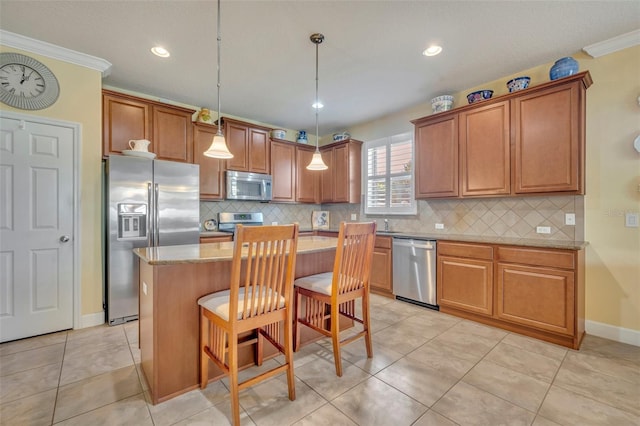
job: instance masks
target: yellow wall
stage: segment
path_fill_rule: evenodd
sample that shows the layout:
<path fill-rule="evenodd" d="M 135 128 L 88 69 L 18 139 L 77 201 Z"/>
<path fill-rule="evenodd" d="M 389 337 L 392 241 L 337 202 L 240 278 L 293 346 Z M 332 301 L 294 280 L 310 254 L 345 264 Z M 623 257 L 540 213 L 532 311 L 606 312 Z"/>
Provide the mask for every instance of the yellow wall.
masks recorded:
<path fill-rule="evenodd" d="M 595 83 L 587 90 L 586 166 L 585 227 L 585 240 L 590 243 L 586 251 L 586 318 L 590 321 L 640 332 L 640 228 L 625 228 L 623 213 L 640 211 L 640 154 L 633 149 L 633 141 L 640 133 L 640 108 L 637 99 L 640 94 L 640 45 L 595 59 L 581 52 L 572 55 L 580 63 L 580 71 L 589 70 Z M 428 99 L 424 103 L 392 115 L 348 129 L 353 138 L 365 141 L 413 130 L 409 121 L 432 113 Z M 467 104 L 466 94 L 478 89 L 493 89 L 495 97 L 509 92 L 505 83 L 513 77 L 525 75 L 530 76 L 534 85 L 549 81 L 549 69 L 553 64 L 549 63 L 454 93 L 454 107 Z"/>
<path fill-rule="evenodd" d="M 101 211 L 102 206 L 101 195 L 101 91 L 102 77 L 99 71 L 0 45 L 1 52 L 18 52 L 34 58 L 48 66 L 57 77 L 60 87 L 60 94 L 56 103 L 48 108 L 36 111 L 19 110 L 0 103 L 0 110 L 9 111 L 80 123 L 82 128 L 79 136 L 80 162 L 80 253 L 81 307 L 81 315 L 102 312 L 103 290 L 102 260 Z"/>
<path fill-rule="evenodd" d="M 640 212 L 640 154 L 633 147 L 633 141 L 640 133 L 640 106 L 637 101 L 640 94 L 640 45 L 596 59 L 580 58 L 580 67 L 590 70 L 595 84 L 587 91 L 587 194 L 585 198 L 585 235 L 590 244 L 587 250 L 587 296 L 587 316 L 589 320 L 640 331 L 640 228 L 628 228 L 624 226 L 624 212 Z"/>

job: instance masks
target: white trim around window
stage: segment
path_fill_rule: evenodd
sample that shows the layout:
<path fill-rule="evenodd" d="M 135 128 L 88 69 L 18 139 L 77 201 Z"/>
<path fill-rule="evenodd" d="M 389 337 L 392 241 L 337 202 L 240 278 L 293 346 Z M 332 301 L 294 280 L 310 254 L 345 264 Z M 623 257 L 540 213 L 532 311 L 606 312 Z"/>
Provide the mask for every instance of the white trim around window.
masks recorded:
<path fill-rule="evenodd" d="M 365 142 L 363 159 L 364 214 L 409 215 L 415 215 L 417 211 L 417 204 L 414 193 L 414 150 L 413 133 L 410 132 Z"/>

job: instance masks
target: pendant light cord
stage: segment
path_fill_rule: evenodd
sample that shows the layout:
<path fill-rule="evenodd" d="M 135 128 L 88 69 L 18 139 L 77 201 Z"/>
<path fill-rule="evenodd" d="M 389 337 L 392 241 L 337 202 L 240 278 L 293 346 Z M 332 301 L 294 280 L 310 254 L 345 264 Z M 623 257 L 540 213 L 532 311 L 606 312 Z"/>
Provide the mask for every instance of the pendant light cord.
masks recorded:
<path fill-rule="evenodd" d="M 218 114 L 217 127 L 217 135 L 222 136 L 222 124 L 220 118 L 221 103 L 220 98 L 220 90 L 221 86 L 220 79 L 220 74 L 221 66 L 220 68 L 221 56 L 220 52 L 221 48 L 221 25 L 220 10 L 221 12 L 220 0 L 218 0 L 217 5 L 217 79 L 218 99 L 217 116 Z"/>
<path fill-rule="evenodd" d="M 316 111 L 315 115 L 316 133 L 316 152 L 319 153 L 319 129 L 318 120 L 319 110 L 318 87 L 318 61 L 319 63 L 318 49 L 319 43 L 316 43 L 316 56 L 315 83 L 316 97 L 315 95 Z"/>

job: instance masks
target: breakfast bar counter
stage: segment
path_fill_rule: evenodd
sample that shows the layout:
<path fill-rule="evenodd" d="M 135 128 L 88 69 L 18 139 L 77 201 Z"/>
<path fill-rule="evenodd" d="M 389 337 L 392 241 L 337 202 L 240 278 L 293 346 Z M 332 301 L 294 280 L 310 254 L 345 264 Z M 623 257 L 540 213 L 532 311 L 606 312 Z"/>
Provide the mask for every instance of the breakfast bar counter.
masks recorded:
<path fill-rule="evenodd" d="M 142 370 L 148 382 L 152 403 L 156 404 L 197 388 L 199 384 L 199 311 L 197 300 L 204 295 L 229 288 L 233 242 L 223 242 L 177 246 L 152 247 L 133 249 L 139 260 L 139 340 Z M 295 278 L 332 270 L 338 238 L 310 236 L 298 238 Z M 239 364 L 247 366 L 254 365 L 253 348 L 247 345 L 239 355 Z M 308 329 L 302 328 L 301 340 L 310 340 L 320 336 Z M 209 379 L 221 378 L 222 372 L 211 363 Z M 269 344 L 265 344 L 265 356 L 274 355 L 278 351 Z"/>

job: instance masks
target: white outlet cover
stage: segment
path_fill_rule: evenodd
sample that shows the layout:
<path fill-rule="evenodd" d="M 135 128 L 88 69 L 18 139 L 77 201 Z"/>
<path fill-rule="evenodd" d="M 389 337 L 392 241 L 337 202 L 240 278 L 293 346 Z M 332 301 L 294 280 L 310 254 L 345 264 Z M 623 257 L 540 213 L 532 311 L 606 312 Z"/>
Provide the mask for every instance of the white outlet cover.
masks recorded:
<path fill-rule="evenodd" d="M 547 226 L 539 226 L 536 228 L 536 232 L 540 234 L 550 234 L 551 232 L 551 227 Z"/>
<path fill-rule="evenodd" d="M 435 229 L 444 229 L 444 224 L 440 223 L 436 223 L 435 225 Z"/>
<path fill-rule="evenodd" d="M 574 225 L 576 224 L 576 220 L 575 215 L 574 213 L 569 213 L 565 214 L 565 225 Z"/>
<path fill-rule="evenodd" d="M 357 214 L 353 213 L 351 215 L 351 220 L 353 221 L 357 220 Z"/>
<path fill-rule="evenodd" d="M 625 216 L 625 226 L 628 227 L 639 227 L 639 214 L 637 213 L 626 213 Z"/>

